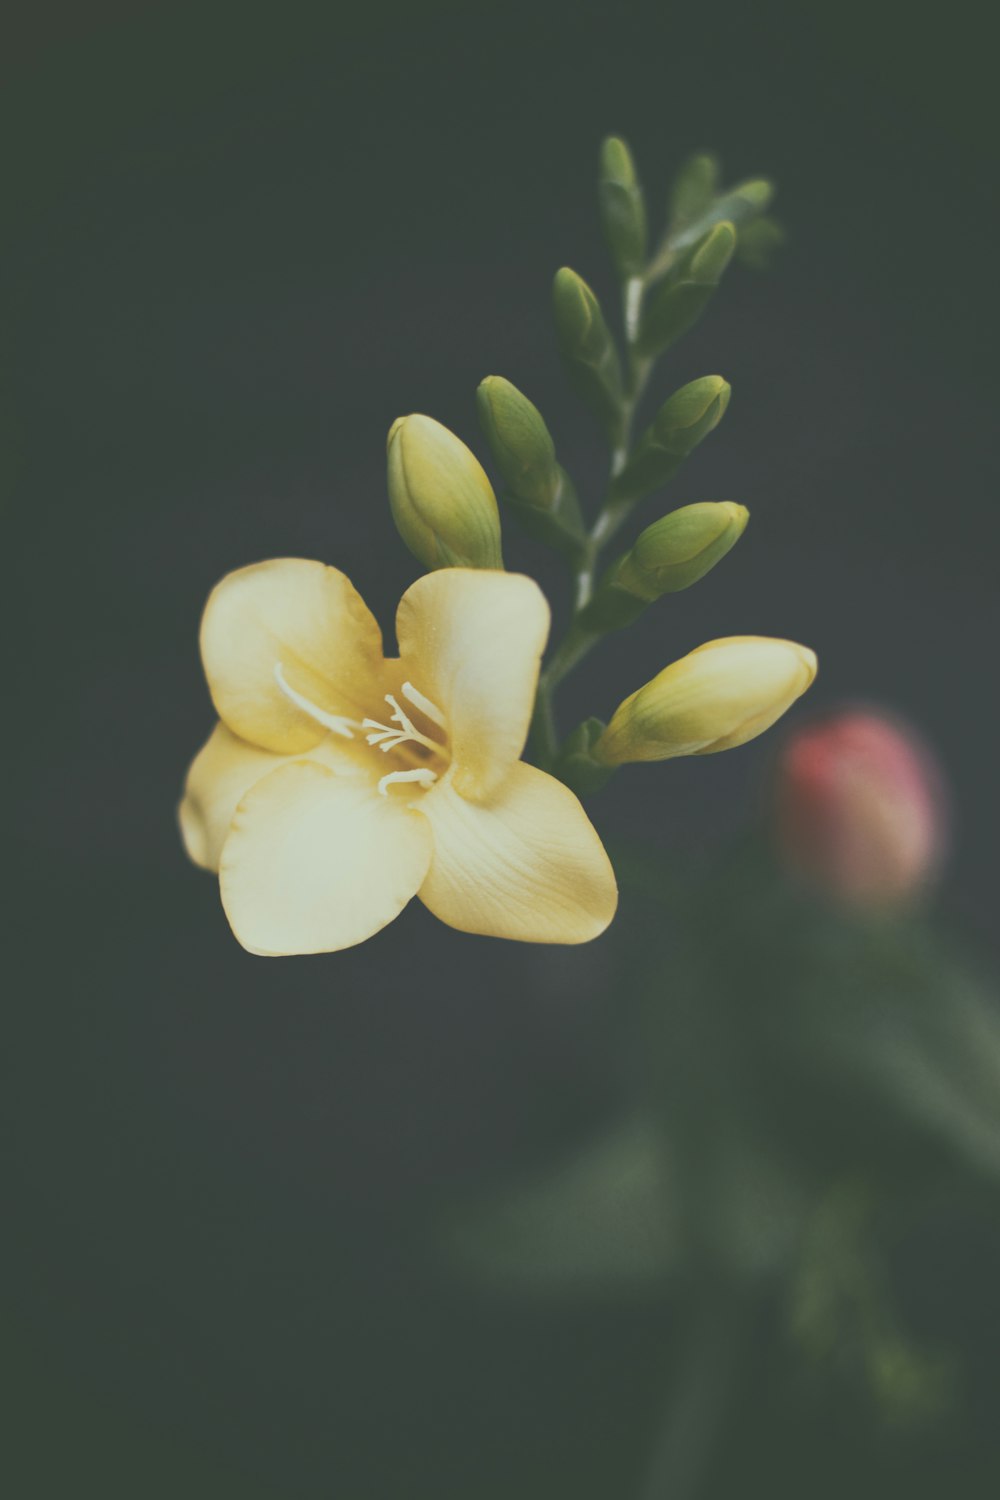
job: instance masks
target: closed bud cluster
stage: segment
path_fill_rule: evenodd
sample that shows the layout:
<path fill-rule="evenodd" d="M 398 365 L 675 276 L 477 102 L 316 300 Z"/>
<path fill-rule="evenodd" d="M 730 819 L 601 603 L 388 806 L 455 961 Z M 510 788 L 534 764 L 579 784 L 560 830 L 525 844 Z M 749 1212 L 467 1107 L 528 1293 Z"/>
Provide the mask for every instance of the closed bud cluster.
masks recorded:
<path fill-rule="evenodd" d="M 707 643 L 666 668 L 619 706 L 593 751 L 595 759 L 610 766 L 716 752 L 742 745 L 768 729 L 813 682 L 818 668 L 814 652 L 793 642 L 759 637 L 729 637 Z"/>
<path fill-rule="evenodd" d="M 638 442 L 632 458 L 614 484 L 615 499 L 641 499 L 670 480 L 688 455 L 720 422 L 729 404 L 731 387 L 722 377 L 715 375 L 700 378 L 682 387 L 669 398 Z"/>
<path fill-rule="evenodd" d="M 397 420 L 390 430 L 387 447 L 389 500 L 395 524 L 408 549 L 429 569 L 455 566 L 494 569 L 503 568 L 499 515 L 495 496 L 487 476 L 472 452 L 443 425 L 424 415 L 414 414 Z"/>
<path fill-rule="evenodd" d="M 644 310 L 638 343 L 639 351 L 647 356 L 662 353 L 694 325 L 704 311 L 735 251 L 737 240 L 736 230 L 732 222 L 724 221 L 709 230 L 688 260 L 653 292 Z"/>
<path fill-rule="evenodd" d="M 682 591 L 706 575 L 739 540 L 747 524 L 749 513 L 745 507 L 731 502 L 714 503 L 702 502 L 680 508 L 647 527 L 614 572 L 614 585 L 647 602 L 652 602 L 664 594 Z"/>
<path fill-rule="evenodd" d="M 510 382 L 499 376 L 489 376 L 478 386 L 477 399 L 480 422 L 497 466 L 512 497 L 536 509 L 549 510 L 555 505 L 561 486 L 561 476 L 552 439 L 541 415 L 533 403 Z"/>
<path fill-rule="evenodd" d="M 599 199 L 604 232 L 620 277 L 625 280 L 641 274 L 645 264 L 647 245 L 647 224 L 644 197 L 627 143 L 616 137 L 609 137 L 602 145 L 600 162 Z"/>
<path fill-rule="evenodd" d="M 696 196 L 699 185 L 696 176 L 692 176 L 692 191 L 684 217 L 678 221 L 671 235 L 671 243 L 675 251 L 682 251 L 691 247 L 714 226 L 726 221 L 741 231 L 766 211 L 774 196 L 774 185 L 767 179 L 750 179 L 716 196 L 713 183 L 707 195 L 703 194 L 699 203 Z M 711 160 L 696 157 L 695 161 Z"/>
<path fill-rule="evenodd" d="M 553 291 L 555 324 L 560 351 L 569 377 L 579 393 L 599 418 L 613 441 L 617 441 L 622 423 L 622 380 L 620 362 L 614 342 L 598 301 L 590 287 L 576 272 L 564 267 L 556 274 Z"/>
<path fill-rule="evenodd" d="M 841 904 L 861 909 L 889 909 L 905 903 L 925 887 L 939 866 L 947 835 L 942 776 L 930 752 L 912 730 L 877 710 L 847 710 L 799 730 L 787 740 L 778 760 L 776 787 L 776 833 L 779 851 L 789 870 Z"/>

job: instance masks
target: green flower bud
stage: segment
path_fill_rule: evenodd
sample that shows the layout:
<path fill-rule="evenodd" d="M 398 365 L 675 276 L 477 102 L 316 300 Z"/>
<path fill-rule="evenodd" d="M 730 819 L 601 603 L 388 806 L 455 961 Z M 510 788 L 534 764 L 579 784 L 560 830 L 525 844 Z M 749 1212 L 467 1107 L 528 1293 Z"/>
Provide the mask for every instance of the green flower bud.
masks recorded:
<path fill-rule="evenodd" d="M 662 595 L 686 589 L 707 574 L 737 542 L 745 529 L 750 514 L 744 506 L 729 502 L 689 504 L 668 514 L 644 530 L 615 572 L 613 584 L 649 604 Z"/>
<path fill-rule="evenodd" d="M 669 217 L 672 231 L 676 233 L 684 227 L 697 222 L 710 210 L 717 189 L 719 173 L 719 163 L 716 157 L 708 153 L 702 153 L 689 158 L 682 167 L 675 180 L 670 198 Z"/>
<path fill-rule="evenodd" d="M 695 503 L 671 513 L 643 531 L 631 550 L 611 566 L 580 616 L 580 625 L 597 635 L 630 626 L 662 594 L 683 590 L 702 578 L 735 544 L 745 528 L 749 514 L 744 506 L 728 503 Z"/>
<path fill-rule="evenodd" d="M 818 664 L 812 650 L 792 642 L 758 637 L 732 637 L 709 642 L 669 666 L 620 705 L 591 753 L 598 762 L 608 765 L 660 760 L 685 755 L 713 753 L 744 744 L 769 728 L 814 681 Z"/>
<path fill-rule="evenodd" d="M 557 273 L 554 283 L 554 309 L 557 338 L 568 376 L 576 389 L 602 422 L 612 443 L 620 439 L 622 421 L 622 379 L 618 353 L 597 299 L 590 288 L 576 272 L 564 267 Z"/>
<path fill-rule="evenodd" d="M 599 195 L 600 212 L 606 239 L 620 277 L 624 281 L 641 274 L 645 265 L 647 245 L 647 227 L 644 197 L 627 144 L 621 138 L 609 137 L 602 144 L 600 160 Z"/>
<path fill-rule="evenodd" d="M 481 383 L 477 392 L 477 403 L 481 426 L 488 441 L 496 464 L 512 496 L 524 504 L 544 510 L 551 510 L 555 504 L 561 487 L 561 478 L 553 441 L 541 415 L 532 402 L 507 380 L 498 376 L 489 376 Z"/>
<path fill-rule="evenodd" d="M 774 195 L 774 185 L 766 179 L 752 179 L 738 185 L 716 197 L 713 192 L 702 205 L 700 212 L 695 212 L 686 221 L 673 224 L 670 236 L 671 248 L 676 252 L 688 249 L 715 226 L 726 221 L 741 230 L 766 211 Z"/>
<path fill-rule="evenodd" d="M 632 457 L 613 485 L 615 501 L 637 500 L 649 494 L 672 478 L 688 455 L 718 424 L 728 407 L 732 387 L 718 375 L 700 378 L 682 387 L 669 398 L 638 442 Z"/>
<path fill-rule="evenodd" d="M 429 569 L 455 566 L 494 569 L 503 568 L 498 507 L 489 479 L 471 451 L 449 430 L 428 416 L 417 414 L 398 419 L 390 429 L 387 446 L 390 507 L 398 530 L 409 550 Z"/>
<path fill-rule="evenodd" d="M 772 216 L 764 215 L 739 232 L 737 255 L 741 263 L 754 270 L 765 270 L 769 269 L 777 252 L 785 243 L 787 236 L 781 225 Z"/>
<path fill-rule="evenodd" d="M 647 355 L 662 353 L 694 325 L 705 309 L 736 249 L 737 237 L 733 224 L 727 221 L 715 225 L 698 245 L 693 254 L 651 294 L 644 309 L 638 344 L 640 352 Z"/>

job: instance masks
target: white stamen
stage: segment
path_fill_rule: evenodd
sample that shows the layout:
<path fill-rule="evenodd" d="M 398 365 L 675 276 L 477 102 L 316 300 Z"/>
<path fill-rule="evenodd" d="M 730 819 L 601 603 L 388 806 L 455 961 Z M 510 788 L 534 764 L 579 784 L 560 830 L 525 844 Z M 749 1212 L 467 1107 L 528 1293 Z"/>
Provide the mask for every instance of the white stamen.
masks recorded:
<path fill-rule="evenodd" d="M 327 713 L 295 690 L 286 680 L 281 663 L 277 662 L 274 666 L 274 676 L 279 688 L 289 700 L 318 723 L 332 732 L 346 738 L 353 738 L 352 728 L 356 727 L 353 721 L 345 717 Z"/>
<path fill-rule="evenodd" d="M 417 783 L 425 787 L 432 785 L 437 779 L 436 773 L 427 768 L 418 768 L 410 770 L 393 772 L 382 777 L 378 783 L 378 791 L 384 796 L 388 795 L 388 785 L 396 783 Z"/>
<path fill-rule="evenodd" d="M 404 697 L 419 710 L 423 713 L 425 717 L 442 730 L 446 730 L 446 723 L 443 713 L 434 704 L 409 682 L 405 681 L 400 689 Z"/>
<path fill-rule="evenodd" d="M 401 727 L 395 730 L 373 719 L 365 718 L 361 727 L 373 730 L 366 737 L 369 744 L 378 746 L 384 752 L 394 749 L 403 743 L 410 741 L 420 744 L 436 754 L 441 752 L 441 745 L 420 733 L 402 709 L 393 695 L 385 694 L 385 701 L 391 705 L 394 711 L 389 718 Z"/>

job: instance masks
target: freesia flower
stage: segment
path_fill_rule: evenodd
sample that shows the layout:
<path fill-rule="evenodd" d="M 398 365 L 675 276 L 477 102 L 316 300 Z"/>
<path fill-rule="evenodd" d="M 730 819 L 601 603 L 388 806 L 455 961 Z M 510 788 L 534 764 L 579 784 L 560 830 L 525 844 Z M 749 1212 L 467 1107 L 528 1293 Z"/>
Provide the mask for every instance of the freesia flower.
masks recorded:
<path fill-rule="evenodd" d="M 314 561 L 283 558 L 244 568 L 225 576 L 210 595 L 201 626 L 201 651 L 209 689 L 221 721 L 191 766 L 179 814 L 185 845 L 195 863 L 219 873 L 222 902 L 235 935 L 249 951 L 269 956 L 334 951 L 362 942 L 393 920 L 415 894 L 445 923 L 462 931 L 536 942 L 580 943 L 600 935 L 614 915 L 618 894 L 609 860 L 579 801 L 561 782 L 522 760 L 549 623 L 549 608 L 537 584 L 525 576 L 489 570 L 443 569 L 418 579 L 404 594 L 396 618 L 399 658 L 385 658 L 377 622 L 343 572 Z"/>

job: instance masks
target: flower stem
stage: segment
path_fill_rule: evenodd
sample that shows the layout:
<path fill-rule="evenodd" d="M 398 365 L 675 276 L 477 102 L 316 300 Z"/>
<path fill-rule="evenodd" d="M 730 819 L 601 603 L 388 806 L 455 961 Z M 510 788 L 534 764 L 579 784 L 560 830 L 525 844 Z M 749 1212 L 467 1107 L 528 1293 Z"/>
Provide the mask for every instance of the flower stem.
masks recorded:
<path fill-rule="evenodd" d="M 643 295 L 649 274 L 630 278 L 623 288 L 623 319 L 627 355 L 619 434 L 611 454 L 608 489 L 600 511 L 574 562 L 574 611 L 566 634 L 540 676 L 531 728 L 532 745 L 539 764 L 550 768 L 558 752 L 559 740 L 552 699 L 554 688 L 584 657 L 601 636 L 580 626 L 580 616 L 593 597 L 598 563 L 603 549 L 628 516 L 633 504 L 615 499 L 614 482 L 628 463 L 635 416 L 652 367 L 652 361 L 637 353 Z"/>
<path fill-rule="evenodd" d="M 553 708 L 551 684 L 547 679 L 547 673 L 542 673 L 539 678 L 529 736 L 535 760 L 540 769 L 549 770 L 554 762 L 558 749 L 558 737 Z"/>
<path fill-rule="evenodd" d="M 690 1322 L 687 1346 L 682 1355 L 677 1380 L 671 1387 L 661 1423 L 638 1494 L 640 1500 L 696 1500 L 703 1490 L 707 1470 L 720 1427 L 730 1403 L 748 1327 L 747 1308 L 724 1287 L 706 1282 L 695 1297 Z"/>

